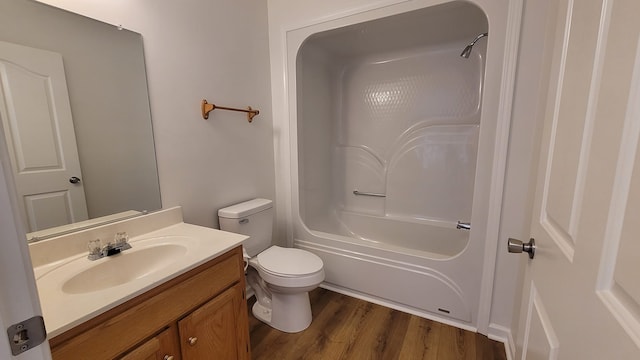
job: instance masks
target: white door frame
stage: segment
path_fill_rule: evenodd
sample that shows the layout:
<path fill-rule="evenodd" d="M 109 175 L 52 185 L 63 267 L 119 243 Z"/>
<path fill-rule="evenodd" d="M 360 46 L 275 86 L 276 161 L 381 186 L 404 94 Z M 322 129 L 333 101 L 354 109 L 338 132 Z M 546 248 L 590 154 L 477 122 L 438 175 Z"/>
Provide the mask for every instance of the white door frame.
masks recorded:
<path fill-rule="evenodd" d="M 0 258 L 0 327 L 0 358 L 5 359 L 38 360 L 46 360 L 51 359 L 48 341 L 25 352 L 15 357 L 12 355 L 6 330 L 9 326 L 38 315 L 42 315 L 34 274 L 27 244 L 24 226 L 21 219 L 16 216 L 19 212 L 7 149 L 2 127 L 0 125 L 0 241 L 1 245 Z"/>

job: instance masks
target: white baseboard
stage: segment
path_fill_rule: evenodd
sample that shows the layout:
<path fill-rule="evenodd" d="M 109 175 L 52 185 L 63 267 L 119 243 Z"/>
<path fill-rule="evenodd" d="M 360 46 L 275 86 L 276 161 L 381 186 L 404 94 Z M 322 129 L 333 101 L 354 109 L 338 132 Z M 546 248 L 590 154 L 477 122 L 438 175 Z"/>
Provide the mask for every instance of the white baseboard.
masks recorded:
<path fill-rule="evenodd" d="M 507 360 L 514 360 L 516 351 L 511 330 L 504 326 L 491 323 L 489 326 L 489 330 L 487 335 L 490 339 L 504 343 Z"/>

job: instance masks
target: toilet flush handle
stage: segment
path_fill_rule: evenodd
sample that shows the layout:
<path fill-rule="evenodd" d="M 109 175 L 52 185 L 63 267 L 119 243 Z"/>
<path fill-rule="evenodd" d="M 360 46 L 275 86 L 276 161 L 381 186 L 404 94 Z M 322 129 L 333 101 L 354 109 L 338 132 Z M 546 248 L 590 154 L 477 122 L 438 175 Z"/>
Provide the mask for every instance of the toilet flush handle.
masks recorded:
<path fill-rule="evenodd" d="M 249 220 L 248 218 L 244 218 L 239 220 L 239 224 L 246 224 L 250 221 Z"/>

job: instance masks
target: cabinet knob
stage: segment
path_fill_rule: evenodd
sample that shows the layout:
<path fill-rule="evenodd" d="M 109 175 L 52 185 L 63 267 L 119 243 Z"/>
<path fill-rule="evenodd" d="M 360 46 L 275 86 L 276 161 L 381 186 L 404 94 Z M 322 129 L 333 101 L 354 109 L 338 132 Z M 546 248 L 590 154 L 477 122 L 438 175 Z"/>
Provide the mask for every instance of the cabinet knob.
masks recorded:
<path fill-rule="evenodd" d="M 163 360 L 174 360 L 174 356 L 170 355 L 165 355 L 163 358 Z"/>
<path fill-rule="evenodd" d="M 190 346 L 194 346 L 197 342 L 198 341 L 197 337 L 189 337 L 187 341 Z"/>

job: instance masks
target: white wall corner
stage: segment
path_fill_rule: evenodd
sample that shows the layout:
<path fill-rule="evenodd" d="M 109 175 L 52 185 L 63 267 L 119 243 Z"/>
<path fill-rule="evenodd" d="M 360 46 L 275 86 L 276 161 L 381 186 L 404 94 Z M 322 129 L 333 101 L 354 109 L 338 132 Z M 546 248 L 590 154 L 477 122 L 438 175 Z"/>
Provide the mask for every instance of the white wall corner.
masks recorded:
<path fill-rule="evenodd" d="M 489 339 L 502 342 L 504 344 L 506 356 L 508 360 L 512 360 L 515 359 L 516 353 L 516 349 L 515 344 L 512 333 L 510 329 L 504 326 L 492 323 L 489 326 L 488 337 Z"/>

